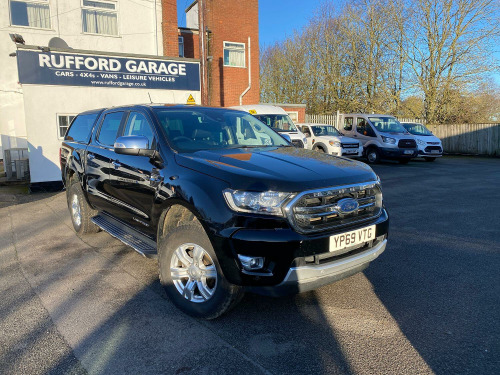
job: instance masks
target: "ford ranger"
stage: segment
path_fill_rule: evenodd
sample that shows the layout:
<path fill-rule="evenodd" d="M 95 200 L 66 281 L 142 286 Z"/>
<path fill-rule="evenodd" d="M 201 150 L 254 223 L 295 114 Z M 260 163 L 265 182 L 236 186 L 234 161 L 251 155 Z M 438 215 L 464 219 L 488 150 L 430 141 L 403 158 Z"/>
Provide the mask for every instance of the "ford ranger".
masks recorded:
<path fill-rule="evenodd" d="M 60 151 L 61 170 L 73 226 L 79 236 L 104 230 L 145 256 L 158 258 L 160 280 L 172 302 L 181 310 L 193 316 L 209 319 L 216 318 L 236 304 L 245 290 L 275 296 L 310 290 L 360 272 L 384 251 L 387 243 L 389 218 L 383 204 L 380 180 L 370 167 L 363 163 L 295 147 L 277 133 L 247 112 L 218 108 L 155 105 L 151 104 L 93 110 L 77 115 L 67 132 Z"/>

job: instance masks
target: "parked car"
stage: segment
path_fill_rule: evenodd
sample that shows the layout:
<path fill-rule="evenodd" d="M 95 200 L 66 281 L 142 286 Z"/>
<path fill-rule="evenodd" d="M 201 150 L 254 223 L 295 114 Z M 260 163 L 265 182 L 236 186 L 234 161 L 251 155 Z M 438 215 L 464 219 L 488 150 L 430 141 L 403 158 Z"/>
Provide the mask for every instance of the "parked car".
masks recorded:
<path fill-rule="evenodd" d="M 416 140 L 418 148 L 418 156 L 423 157 L 425 161 L 432 162 L 437 158 L 442 156 L 443 152 L 442 142 L 438 137 L 434 136 L 432 132 L 424 125 L 420 123 L 406 122 L 401 123 L 408 132 L 413 135 Z"/>
<path fill-rule="evenodd" d="M 363 155 L 363 146 L 361 142 L 353 138 L 351 138 L 341 135 L 340 133 L 334 126 L 325 124 L 315 124 L 310 123 L 306 124 L 296 124 L 308 140 L 307 144 L 307 148 L 313 150 L 330 154 L 335 156 L 360 157 Z"/>
<path fill-rule="evenodd" d="M 393 116 L 378 114 L 346 114 L 342 116 L 340 131 L 345 135 L 360 140 L 364 148 L 364 153 L 369 163 L 376 163 L 383 159 L 395 159 L 405 164 L 418 155 L 418 150 L 415 138 L 410 134 L 406 130 Z"/>
<path fill-rule="evenodd" d="M 251 114 L 265 124 L 282 135 L 286 134 L 286 139 L 290 139 L 293 145 L 300 148 L 307 148 L 307 140 L 305 136 L 295 125 L 285 110 L 280 107 L 271 105 L 257 104 L 259 105 L 250 105 L 234 106 L 230 108 L 247 112 Z"/>
<path fill-rule="evenodd" d="M 60 150 L 61 170 L 73 226 L 78 235 L 104 230 L 144 255 L 158 258 L 160 280 L 172 302 L 181 310 L 194 316 L 209 319 L 219 316 L 237 303 L 245 290 L 270 295 L 280 295 L 310 290 L 352 275 L 362 270 L 386 249 L 389 219 L 383 203 L 380 180 L 370 167 L 363 163 L 294 147 L 270 128 L 246 112 L 227 109 L 186 106 L 136 105 L 90 111 L 79 114 L 69 128 Z M 244 128 L 243 137 L 237 134 Z"/>

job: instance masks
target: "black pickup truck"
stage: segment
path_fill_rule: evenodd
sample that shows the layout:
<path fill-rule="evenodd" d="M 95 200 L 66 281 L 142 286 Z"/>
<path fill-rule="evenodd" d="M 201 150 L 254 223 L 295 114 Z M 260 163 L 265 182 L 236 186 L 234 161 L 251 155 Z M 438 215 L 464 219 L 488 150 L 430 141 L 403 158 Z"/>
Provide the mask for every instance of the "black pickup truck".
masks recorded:
<path fill-rule="evenodd" d="M 383 204 L 380 180 L 370 167 L 360 162 L 293 147 L 288 141 L 248 113 L 229 109 L 186 106 L 137 105 L 89 111 L 79 114 L 68 129 L 60 151 L 62 179 L 66 187 L 68 205 L 75 230 L 80 235 L 104 230 L 144 255 L 158 258 L 160 279 L 173 303 L 187 314 L 208 319 L 219 316 L 237 303 L 245 290 L 274 296 L 310 290 L 360 272 L 386 249 L 389 219 Z"/>

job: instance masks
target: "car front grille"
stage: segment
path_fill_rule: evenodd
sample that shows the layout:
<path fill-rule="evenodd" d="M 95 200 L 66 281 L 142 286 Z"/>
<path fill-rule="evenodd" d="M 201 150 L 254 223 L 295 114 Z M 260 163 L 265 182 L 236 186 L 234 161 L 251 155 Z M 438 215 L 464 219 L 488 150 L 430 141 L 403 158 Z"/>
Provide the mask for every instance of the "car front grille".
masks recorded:
<path fill-rule="evenodd" d="M 304 148 L 304 143 L 300 140 L 292 140 L 292 144 L 296 147 L 300 148 Z"/>
<path fill-rule="evenodd" d="M 358 148 L 359 146 L 359 144 L 357 143 L 341 143 L 341 147 L 344 148 Z"/>
<path fill-rule="evenodd" d="M 369 221 L 380 216 L 382 209 L 382 194 L 380 184 L 376 182 L 367 183 L 316 190 L 302 192 L 292 199 L 286 207 L 286 213 L 294 229 L 301 233 L 310 233 L 325 230 L 344 227 L 354 224 Z M 357 202 L 358 208 L 352 212 L 346 213 L 341 210 L 339 206 L 339 201 L 347 198 L 351 198 Z"/>
<path fill-rule="evenodd" d="M 417 146 L 416 141 L 413 139 L 401 139 L 398 144 L 398 147 L 401 148 L 416 148 Z"/>

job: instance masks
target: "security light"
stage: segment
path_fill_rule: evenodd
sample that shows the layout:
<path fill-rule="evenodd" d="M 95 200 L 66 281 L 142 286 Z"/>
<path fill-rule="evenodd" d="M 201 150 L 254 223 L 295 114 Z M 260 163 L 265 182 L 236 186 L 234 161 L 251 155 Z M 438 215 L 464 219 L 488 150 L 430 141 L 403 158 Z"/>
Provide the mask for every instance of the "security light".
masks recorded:
<path fill-rule="evenodd" d="M 24 45 L 25 44 L 25 40 L 23 38 L 20 34 L 12 34 L 11 32 L 10 36 L 12 41 L 16 44 L 20 44 Z"/>

